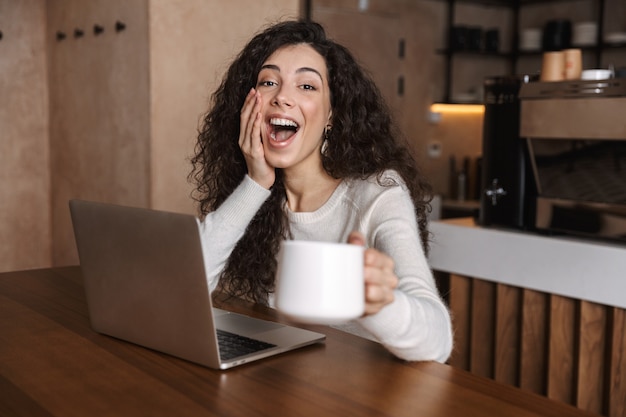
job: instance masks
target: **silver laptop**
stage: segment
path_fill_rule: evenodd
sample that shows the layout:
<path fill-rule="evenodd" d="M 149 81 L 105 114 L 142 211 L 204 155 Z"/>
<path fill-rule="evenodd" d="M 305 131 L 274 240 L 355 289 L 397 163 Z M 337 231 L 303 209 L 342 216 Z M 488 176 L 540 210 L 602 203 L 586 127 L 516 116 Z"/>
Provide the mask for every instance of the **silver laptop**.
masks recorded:
<path fill-rule="evenodd" d="M 71 200 L 70 208 L 85 288 L 91 324 L 95 331 L 213 368 L 224 369 L 323 341 L 325 336 L 319 333 L 213 308 L 205 273 L 198 220 L 195 216 L 77 200 Z"/>

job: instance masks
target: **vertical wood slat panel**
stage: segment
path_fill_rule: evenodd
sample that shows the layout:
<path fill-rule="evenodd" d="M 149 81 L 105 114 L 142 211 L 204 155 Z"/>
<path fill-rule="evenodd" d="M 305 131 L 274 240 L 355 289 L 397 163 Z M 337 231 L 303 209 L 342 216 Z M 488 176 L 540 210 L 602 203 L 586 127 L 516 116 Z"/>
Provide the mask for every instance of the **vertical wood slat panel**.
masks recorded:
<path fill-rule="evenodd" d="M 549 338 L 547 394 L 549 398 L 570 404 L 574 404 L 575 396 L 574 390 L 575 362 L 575 334 L 576 312 L 576 301 L 561 296 L 550 295 L 549 324 Z"/>
<path fill-rule="evenodd" d="M 546 395 L 547 355 L 547 349 L 548 343 L 546 339 L 547 322 L 548 314 L 548 295 L 541 292 L 530 290 L 523 290 L 522 299 L 522 315 L 520 367 L 520 387 L 531 391 L 541 395 Z"/>
<path fill-rule="evenodd" d="M 576 407 L 602 415 L 605 410 L 603 394 L 604 390 L 605 370 L 606 331 L 607 325 L 607 307 L 590 302 L 580 301 L 580 326 L 578 330 L 579 346 L 576 403 Z"/>
<path fill-rule="evenodd" d="M 471 313 L 472 311 L 471 320 L 470 371 L 475 374 L 486 377 L 493 378 L 494 374 L 494 355 L 495 331 L 495 309 L 496 285 L 487 281 L 475 279 L 472 283 Z"/>
<path fill-rule="evenodd" d="M 520 308 L 521 290 L 518 288 L 498 283 L 497 288 L 496 321 L 496 334 L 494 374 L 497 381 L 517 386 L 519 381 L 520 328 Z"/>
<path fill-rule="evenodd" d="M 596 304 L 531 290 L 517 288 L 462 276 L 449 274 L 449 302 L 454 322 L 456 347 L 450 361 L 451 365 L 493 378 L 608 417 L 626 417 L 626 310 Z M 489 351 L 493 357 L 489 361 Z"/>
<path fill-rule="evenodd" d="M 609 363 L 609 376 L 606 389 L 607 392 L 608 416 L 613 417 L 621 417 L 626 416 L 626 310 L 622 309 L 610 308 L 609 351 L 608 359 Z"/>
<path fill-rule="evenodd" d="M 470 303 L 471 289 L 471 278 L 450 274 L 450 281 L 449 306 L 452 317 L 454 332 L 454 350 L 448 362 L 452 366 L 467 370 L 469 370 L 470 327 L 471 307 Z"/>

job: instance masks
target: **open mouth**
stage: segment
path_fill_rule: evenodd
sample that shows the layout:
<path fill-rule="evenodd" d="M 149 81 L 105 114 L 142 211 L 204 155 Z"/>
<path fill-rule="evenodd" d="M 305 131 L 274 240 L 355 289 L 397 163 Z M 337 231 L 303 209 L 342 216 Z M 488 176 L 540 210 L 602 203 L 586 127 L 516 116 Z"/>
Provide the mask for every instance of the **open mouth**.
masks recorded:
<path fill-rule="evenodd" d="M 282 142 L 287 140 L 297 133 L 299 126 L 295 121 L 289 119 L 277 118 L 271 118 L 269 123 L 271 128 L 270 131 L 270 135 L 271 139 L 278 142 Z"/>

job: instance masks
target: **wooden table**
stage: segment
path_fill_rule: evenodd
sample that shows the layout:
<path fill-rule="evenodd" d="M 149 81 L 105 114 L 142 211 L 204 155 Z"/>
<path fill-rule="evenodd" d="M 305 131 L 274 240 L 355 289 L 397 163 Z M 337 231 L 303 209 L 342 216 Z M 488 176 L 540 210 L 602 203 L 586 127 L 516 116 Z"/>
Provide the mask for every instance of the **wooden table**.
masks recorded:
<path fill-rule="evenodd" d="M 551 416 L 558 417 L 591 415 L 572 407 L 444 365 L 435 363 L 406 363 L 396 359 L 375 343 L 324 326 L 308 326 L 327 335 L 326 342 L 226 371 L 216 371 L 96 333 L 90 329 L 80 270 L 77 266 L 0 274 L 0 416 L 90 416 L 347 416 L 468 416 Z M 221 306 L 258 317 L 279 320 L 273 310 L 233 300 Z"/>

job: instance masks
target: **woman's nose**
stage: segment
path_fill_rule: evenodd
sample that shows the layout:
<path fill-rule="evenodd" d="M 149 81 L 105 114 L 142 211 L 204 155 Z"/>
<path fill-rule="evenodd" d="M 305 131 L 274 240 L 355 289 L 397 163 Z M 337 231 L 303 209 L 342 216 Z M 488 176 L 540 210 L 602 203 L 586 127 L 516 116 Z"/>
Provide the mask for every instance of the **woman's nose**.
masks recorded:
<path fill-rule="evenodd" d="M 283 106 L 290 107 L 293 105 L 293 101 L 290 94 L 286 91 L 284 87 L 276 91 L 276 93 L 272 101 L 272 104 L 279 107 Z"/>

